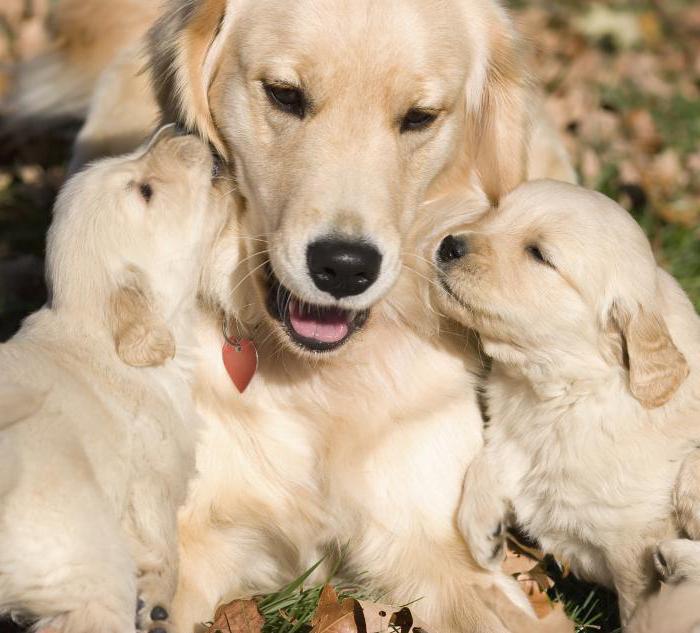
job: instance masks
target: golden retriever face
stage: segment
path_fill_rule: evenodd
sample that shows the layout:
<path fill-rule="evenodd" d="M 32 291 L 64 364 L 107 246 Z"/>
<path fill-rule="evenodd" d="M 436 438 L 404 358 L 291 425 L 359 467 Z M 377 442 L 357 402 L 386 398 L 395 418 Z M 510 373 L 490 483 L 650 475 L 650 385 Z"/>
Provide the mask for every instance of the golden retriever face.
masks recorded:
<path fill-rule="evenodd" d="M 114 336 L 117 351 L 126 363 L 137 366 L 161 364 L 174 353 L 174 342 L 166 324 L 185 306 L 194 305 L 201 272 L 205 258 L 226 218 L 227 200 L 214 184 L 213 174 L 215 163 L 208 146 L 195 136 L 177 136 L 172 125 L 157 132 L 149 146 L 128 156 L 98 162 L 72 178 L 59 195 L 49 236 L 48 279 L 51 291 L 51 305 L 56 309 L 93 315 L 96 326 L 106 318 Z"/>
<path fill-rule="evenodd" d="M 482 158 L 489 160 L 504 128 L 514 126 L 515 146 L 527 127 L 521 105 L 522 78 L 512 64 L 513 42 L 507 17 L 492 0 L 451 0 L 437 3 L 420 0 L 377 2 L 370 0 L 232 0 L 228 2 L 189 2 L 190 13 L 175 24 L 167 16 L 152 34 L 155 75 L 172 79 L 161 83 L 162 102 L 179 99 L 177 117 L 200 130 L 231 160 L 238 187 L 249 208 L 243 225 L 249 238 L 266 241 L 251 264 L 270 317 L 277 320 L 291 342 L 304 351 L 332 351 L 346 342 L 395 283 L 401 270 L 405 239 L 428 188 L 449 166 L 469 172 L 479 158 L 479 132 L 489 139 Z M 523 165 L 514 165 L 501 172 L 503 187 L 520 181 Z M 502 109 L 501 126 L 480 115 L 499 112 L 501 96 L 514 111 Z M 207 44 L 196 44 L 198 35 L 216 27 Z M 495 161 L 488 172 L 498 178 Z M 510 146 L 509 158 L 519 153 Z"/>
<path fill-rule="evenodd" d="M 671 339 L 657 301 L 657 267 L 646 236 L 627 212 L 603 195 L 571 185 L 547 180 L 523 184 L 503 200 L 501 207 L 466 231 L 456 232 L 443 239 L 435 255 L 439 282 L 438 303 L 454 318 L 479 332 L 487 352 L 505 363 L 520 365 L 537 365 L 564 368 L 567 361 L 585 363 L 591 371 L 601 359 L 629 363 L 630 387 L 634 395 L 648 408 L 666 403 L 687 374 L 687 365 Z"/>

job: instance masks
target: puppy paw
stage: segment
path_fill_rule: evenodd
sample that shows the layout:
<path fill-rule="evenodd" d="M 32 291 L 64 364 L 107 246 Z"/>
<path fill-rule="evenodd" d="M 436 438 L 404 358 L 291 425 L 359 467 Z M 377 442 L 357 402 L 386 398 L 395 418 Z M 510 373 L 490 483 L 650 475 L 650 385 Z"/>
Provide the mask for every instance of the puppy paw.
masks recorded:
<path fill-rule="evenodd" d="M 136 621 L 136 627 L 138 631 L 152 633 L 170 633 L 173 629 L 170 619 L 170 614 L 169 609 L 161 604 L 152 605 L 142 599 L 139 599 Z"/>
<path fill-rule="evenodd" d="M 668 584 L 677 584 L 685 581 L 700 582 L 700 542 L 680 539 L 662 541 L 656 548 L 653 555 L 654 563 L 661 580 Z"/>
<path fill-rule="evenodd" d="M 460 527 L 474 559 L 477 564 L 486 569 L 499 569 L 505 555 L 506 533 L 504 521 L 504 513 L 500 507 L 494 505 L 488 508 L 466 507 L 460 519 Z M 466 515 L 469 511 L 472 515 Z"/>
<path fill-rule="evenodd" d="M 144 576 L 139 581 L 139 598 L 137 607 L 136 624 L 137 630 L 146 633 L 170 633 L 173 629 L 170 614 L 171 610 L 168 597 L 164 596 L 157 577 Z"/>

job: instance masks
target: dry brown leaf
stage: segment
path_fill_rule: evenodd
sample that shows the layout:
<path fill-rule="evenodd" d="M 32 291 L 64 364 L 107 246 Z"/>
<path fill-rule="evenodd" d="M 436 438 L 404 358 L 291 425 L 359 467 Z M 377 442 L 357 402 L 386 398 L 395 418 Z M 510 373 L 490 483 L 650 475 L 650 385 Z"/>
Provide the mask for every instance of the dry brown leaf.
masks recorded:
<path fill-rule="evenodd" d="M 217 609 L 213 623 L 209 628 L 208 633 L 260 633 L 264 624 L 264 619 L 258 610 L 256 602 L 252 600 L 235 600 L 232 602 L 221 606 Z"/>
<path fill-rule="evenodd" d="M 487 589 L 480 587 L 476 587 L 477 593 L 487 606 L 499 617 L 506 628 L 512 633 L 574 633 L 575 629 L 574 625 L 566 616 L 561 605 L 556 605 L 545 618 L 539 620 L 529 615 L 519 608 L 498 589 L 494 587 Z"/>
<path fill-rule="evenodd" d="M 538 563 L 530 557 L 515 551 L 509 546 L 506 550 L 506 556 L 501 566 L 503 572 L 511 576 L 515 576 L 526 573 L 535 567 Z"/>
<path fill-rule="evenodd" d="M 364 612 L 367 633 L 393 633 L 390 624 L 393 616 L 394 622 L 399 618 L 394 615 L 401 610 L 389 605 L 362 601 L 360 603 Z M 411 612 L 412 624 L 411 633 L 428 633 L 433 631 L 429 625 L 423 622 Z"/>
<path fill-rule="evenodd" d="M 654 195 L 662 198 L 667 197 L 672 197 L 689 185 L 689 175 L 683 166 L 678 151 L 672 149 L 668 149 L 662 153 L 656 156 L 653 160 L 648 170 L 644 175 L 647 187 Z"/>
<path fill-rule="evenodd" d="M 542 552 L 519 542 L 515 537 L 509 534 L 506 552 L 506 557 L 501 569 L 516 579 L 530 602 L 538 617 L 543 618 L 552 613 L 554 606 L 546 593 L 554 584 L 546 573 L 543 563 L 544 556 Z"/>
<path fill-rule="evenodd" d="M 341 604 L 334 589 L 331 585 L 326 585 L 322 590 L 318 606 L 312 620 L 312 633 L 366 633 L 366 627 L 364 623 L 364 615 L 360 603 L 353 599 L 345 599 Z"/>
<path fill-rule="evenodd" d="M 663 40 L 663 28 L 658 16 L 654 11 L 644 11 L 639 17 L 639 24 L 642 36 L 647 46 L 654 47 L 658 46 Z"/>
<path fill-rule="evenodd" d="M 696 228 L 700 225 L 700 200 L 693 196 L 688 196 L 666 204 L 659 205 L 657 210 L 660 217 L 666 221 L 672 223 L 680 224 L 691 229 Z"/>
<path fill-rule="evenodd" d="M 631 133 L 633 141 L 646 153 L 656 153 L 662 146 L 663 140 L 658 131 L 653 118 L 648 110 L 642 109 L 633 109 L 625 117 L 625 122 Z"/>

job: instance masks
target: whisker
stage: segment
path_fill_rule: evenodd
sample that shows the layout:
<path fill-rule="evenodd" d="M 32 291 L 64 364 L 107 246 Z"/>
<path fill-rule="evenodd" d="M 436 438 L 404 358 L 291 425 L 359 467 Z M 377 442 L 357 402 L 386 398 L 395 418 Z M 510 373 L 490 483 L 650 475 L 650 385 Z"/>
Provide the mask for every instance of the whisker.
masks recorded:
<path fill-rule="evenodd" d="M 421 255 L 407 251 L 402 251 L 402 254 L 409 257 L 414 257 L 421 260 L 429 265 L 433 269 L 440 272 L 440 268 L 436 264 L 436 263 Z"/>
<path fill-rule="evenodd" d="M 233 295 L 240 286 L 251 277 L 260 269 L 269 263 L 269 259 L 267 259 L 248 272 L 235 287 L 231 290 L 230 294 Z"/>

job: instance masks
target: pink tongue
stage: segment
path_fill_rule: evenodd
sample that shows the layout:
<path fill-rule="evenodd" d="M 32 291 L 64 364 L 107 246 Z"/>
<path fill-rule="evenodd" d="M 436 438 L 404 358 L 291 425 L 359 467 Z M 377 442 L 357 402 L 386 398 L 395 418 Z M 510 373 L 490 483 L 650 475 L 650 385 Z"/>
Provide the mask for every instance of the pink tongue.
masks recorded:
<path fill-rule="evenodd" d="M 324 343 L 338 343 L 347 336 L 349 331 L 348 319 L 343 311 L 335 309 L 326 309 L 320 314 L 315 314 L 303 312 L 296 301 L 292 301 L 290 307 L 290 321 L 295 332 L 303 338 L 315 340 Z"/>

